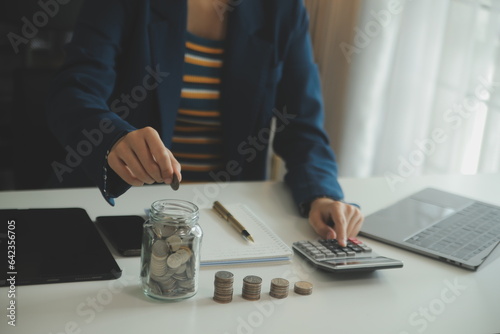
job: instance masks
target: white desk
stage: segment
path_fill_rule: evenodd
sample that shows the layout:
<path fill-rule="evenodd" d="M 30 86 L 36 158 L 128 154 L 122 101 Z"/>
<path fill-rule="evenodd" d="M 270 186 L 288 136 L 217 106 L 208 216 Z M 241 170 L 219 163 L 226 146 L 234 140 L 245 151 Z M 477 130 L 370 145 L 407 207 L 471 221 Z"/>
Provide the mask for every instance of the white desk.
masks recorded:
<path fill-rule="evenodd" d="M 224 267 L 235 274 L 233 303 L 219 304 L 212 301 L 214 273 L 223 267 L 204 267 L 201 271 L 199 293 L 192 298 L 181 302 L 167 303 L 158 302 L 143 296 L 139 284 L 139 258 L 116 258 L 124 275 L 118 280 L 17 287 L 17 328 L 7 326 L 6 309 L 8 300 L 6 288 L 0 288 L 0 302 L 1 308 L 0 333 L 211 333 L 384 333 L 500 333 L 500 249 L 496 250 L 477 272 L 472 272 L 361 237 L 380 254 L 404 260 L 405 265 L 403 269 L 382 270 L 371 274 L 340 276 L 315 271 L 296 255 L 291 262 L 277 265 L 251 265 Z M 84 207 L 93 219 L 98 215 L 139 214 L 155 200 L 163 198 L 182 198 L 208 207 L 215 198 L 225 203 L 246 202 L 288 245 L 297 240 L 316 237 L 306 221 L 299 217 L 282 183 L 260 182 L 256 183 L 234 183 L 220 188 L 213 185 L 184 185 L 175 193 L 166 186 L 155 186 L 132 189 L 117 201 L 116 208 L 107 205 L 96 189 L 14 192 L 0 192 L 0 208 L 59 207 Z M 341 180 L 348 200 L 362 204 L 364 213 L 368 214 L 409 194 L 430 185 L 495 204 L 500 205 L 500 175 L 462 176 L 410 178 L 391 191 L 383 178 Z M 314 284 L 313 295 L 300 297 L 291 291 L 288 298 L 279 301 L 268 296 L 270 280 L 275 277 L 284 277 L 291 281 L 306 280 Z M 263 279 L 261 300 L 256 302 L 247 301 L 241 298 L 242 278 L 250 274 L 260 275 Z M 205 204 L 200 199 L 200 193 L 204 196 Z"/>

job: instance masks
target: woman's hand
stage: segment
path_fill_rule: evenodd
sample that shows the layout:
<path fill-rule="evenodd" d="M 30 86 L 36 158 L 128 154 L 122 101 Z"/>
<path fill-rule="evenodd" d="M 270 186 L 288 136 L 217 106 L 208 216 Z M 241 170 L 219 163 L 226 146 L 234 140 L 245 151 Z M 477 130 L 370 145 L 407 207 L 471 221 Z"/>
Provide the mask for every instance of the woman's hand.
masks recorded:
<path fill-rule="evenodd" d="M 156 182 L 161 183 L 171 184 L 173 179 L 173 175 L 176 174 L 179 181 L 181 181 L 181 166 L 170 151 L 164 145 L 157 131 L 150 126 L 130 132 L 117 141 L 108 155 L 108 164 L 124 181 L 133 186 L 141 186 L 145 184 L 151 184 Z"/>
<path fill-rule="evenodd" d="M 343 202 L 337 201 L 327 198 L 318 198 L 311 203 L 309 215 L 309 222 L 318 235 L 322 238 L 327 239 L 337 239 L 337 240 L 341 246 L 345 246 L 347 238 L 355 237 L 361 228 L 364 218 L 360 210 L 354 206 Z"/>

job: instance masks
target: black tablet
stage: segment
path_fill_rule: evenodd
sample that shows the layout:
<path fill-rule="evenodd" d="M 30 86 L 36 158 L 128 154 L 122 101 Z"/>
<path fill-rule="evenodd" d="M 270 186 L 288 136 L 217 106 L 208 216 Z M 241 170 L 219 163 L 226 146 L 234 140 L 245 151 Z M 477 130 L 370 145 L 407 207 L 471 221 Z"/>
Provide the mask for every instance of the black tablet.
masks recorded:
<path fill-rule="evenodd" d="M 5 255 L 4 266 L 0 274 L 0 286 L 10 286 L 13 278 L 16 285 L 24 285 L 69 282 L 114 279 L 121 276 L 121 270 L 85 210 L 80 208 L 57 208 L 49 209 L 0 210 L 0 218 L 2 229 L 0 233 L 0 247 Z"/>

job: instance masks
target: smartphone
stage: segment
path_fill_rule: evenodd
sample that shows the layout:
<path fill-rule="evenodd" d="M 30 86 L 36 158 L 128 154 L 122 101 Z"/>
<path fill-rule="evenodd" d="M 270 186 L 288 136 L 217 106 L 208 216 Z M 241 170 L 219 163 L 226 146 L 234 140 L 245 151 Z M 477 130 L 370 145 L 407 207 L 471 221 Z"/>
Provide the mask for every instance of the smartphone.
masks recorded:
<path fill-rule="evenodd" d="M 143 225 L 145 221 L 143 217 L 132 215 L 126 216 L 100 216 L 96 218 L 96 225 L 116 250 L 120 254 L 124 256 L 140 256 L 141 252 L 141 245 L 143 229 Z"/>

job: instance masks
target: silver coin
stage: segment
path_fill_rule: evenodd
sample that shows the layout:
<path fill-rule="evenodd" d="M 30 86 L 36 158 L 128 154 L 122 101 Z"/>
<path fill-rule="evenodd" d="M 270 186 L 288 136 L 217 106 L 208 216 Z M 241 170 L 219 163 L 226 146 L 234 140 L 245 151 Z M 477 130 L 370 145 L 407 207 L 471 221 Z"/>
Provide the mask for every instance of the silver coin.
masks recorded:
<path fill-rule="evenodd" d="M 167 270 L 167 266 L 166 263 L 157 264 L 153 263 L 150 268 L 151 272 L 160 273 L 160 275 L 161 275 L 165 274 Z"/>
<path fill-rule="evenodd" d="M 156 240 L 153 245 L 152 248 L 152 254 L 157 256 L 158 257 L 164 256 L 168 254 L 168 247 L 166 243 L 162 240 Z"/>
<path fill-rule="evenodd" d="M 314 287 L 313 286 L 310 282 L 304 281 L 299 281 L 295 283 L 295 287 L 302 290 L 310 290 Z"/>
<path fill-rule="evenodd" d="M 180 183 L 178 178 L 176 174 L 174 172 L 173 176 L 172 181 L 170 185 L 173 190 L 175 191 L 179 189 L 179 187 Z"/>
<path fill-rule="evenodd" d="M 159 282 L 159 284 L 161 287 L 164 293 L 167 292 L 175 287 L 177 281 L 175 279 L 171 278 L 168 280 L 163 282 Z"/>
<path fill-rule="evenodd" d="M 224 299 L 216 298 L 214 295 L 213 300 L 221 304 L 231 303 L 230 302 L 232 301 L 232 297 L 228 299 Z"/>
<path fill-rule="evenodd" d="M 153 228 L 156 234 L 160 236 L 160 238 L 164 238 L 168 237 L 172 235 L 176 232 L 177 228 L 177 227 L 170 225 L 158 223 L 154 225 Z"/>
<path fill-rule="evenodd" d="M 167 265 L 165 261 L 160 262 L 156 262 L 152 261 L 150 267 L 150 271 L 153 273 L 158 276 L 161 276 L 165 274 L 167 270 Z"/>
<path fill-rule="evenodd" d="M 216 271 L 215 277 L 216 279 L 225 280 L 232 280 L 234 277 L 233 273 L 226 271 L 218 271 L 217 273 Z"/>
<path fill-rule="evenodd" d="M 166 261 L 168 257 L 166 255 L 162 257 L 160 257 L 152 256 L 150 262 L 150 266 L 162 266 L 166 264 Z"/>
<path fill-rule="evenodd" d="M 151 262 L 165 262 L 168 256 L 167 254 L 162 255 L 158 256 L 154 254 L 152 254 L 151 257 Z"/>
<path fill-rule="evenodd" d="M 181 264 L 183 264 L 187 262 L 190 258 L 193 253 L 189 250 L 185 248 L 181 248 L 175 253 L 176 255 L 177 253 L 181 260 Z"/>
<path fill-rule="evenodd" d="M 179 253 L 173 253 L 175 254 L 171 254 L 167 259 L 167 263 L 168 267 L 173 268 L 178 268 L 182 263 L 183 265 L 183 260 L 182 255 L 177 254 Z"/>
<path fill-rule="evenodd" d="M 175 268 L 171 268 L 167 266 L 167 270 L 166 273 L 167 275 L 171 275 L 175 274 L 175 273 L 177 269 Z"/>
<path fill-rule="evenodd" d="M 163 269 L 158 269 L 154 268 L 154 269 L 152 268 L 150 272 L 152 277 L 155 276 L 153 277 L 157 278 L 161 277 L 165 275 L 165 270 Z"/>
<path fill-rule="evenodd" d="M 180 274 L 185 272 L 187 267 L 186 264 L 183 264 L 179 266 L 175 272 L 176 274 Z"/>
<path fill-rule="evenodd" d="M 162 293 L 162 291 L 160 285 L 156 282 L 152 280 L 150 280 L 149 284 L 148 282 L 148 287 L 151 293 L 155 295 L 161 295 Z"/>
<path fill-rule="evenodd" d="M 173 235 L 169 237 L 166 240 L 167 245 L 169 246 L 171 250 L 175 252 L 178 251 L 182 243 L 182 239 L 178 236 L 177 235 Z"/>
<path fill-rule="evenodd" d="M 195 273 L 195 269 L 193 265 L 193 264 L 188 261 L 186 268 L 186 276 L 191 279 L 193 278 Z"/>
<path fill-rule="evenodd" d="M 185 281 L 179 281 L 178 283 L 179 287 L 187 289 L 194 289 L 195 285 L 195 284 L 194 280 L 187 280 Z"/>
<path fill-rule="evenodd" d="M 157 282 L 165 282 L 169 280 L 171 276 L 168 276 L 164 275 L 158 276 L 153 273 L 151 273 L 150 277 L 156 281 Z"/>
<path fill-rule="evenodd" d="M 184 272 L 180 274 L 174 274 L 172 277 L 178 281 L 183 281 L 188 280 L 187 275 L 186 277 L 185 272 Z"/>
<path fill-rule="evenodd" d="M 289 284 L 289 281 L 285 279 L 281 278 L 275 278 L 271 280 L 271 284 L 278 288 L 282 287 L 284 288 L 288 288 Z"/>
<path fill-rule="evenodd" d="M 262 278 L 257 276 L 252 275 L 248 275 L 250 276 L 247 276 L 243 279 L 244 283 L 251 284 L 261 284 L 262 282 Z"/>

